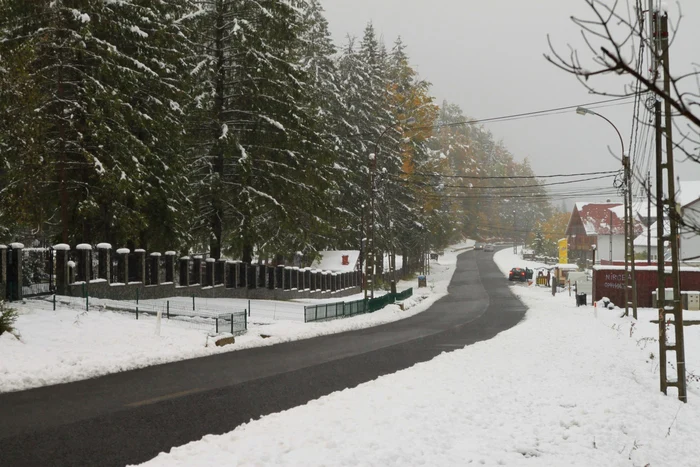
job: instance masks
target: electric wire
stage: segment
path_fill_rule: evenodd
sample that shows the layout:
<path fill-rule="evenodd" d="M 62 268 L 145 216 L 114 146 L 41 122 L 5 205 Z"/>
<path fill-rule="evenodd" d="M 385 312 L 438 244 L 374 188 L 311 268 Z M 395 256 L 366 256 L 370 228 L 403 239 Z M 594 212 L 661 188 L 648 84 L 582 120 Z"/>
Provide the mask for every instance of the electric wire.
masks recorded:
<path fill-rule="evenodd" d="M 538 175 L 526 176 L 488 176 L 466 175 L 452 175 L 448 174 L 413 172 L 415 173 L 401 172 L 405 175 L 414 175 L 426 177 L 456 178 L 463 179 L 489 180 L 506 179 L 523 179 L 560 178 L 595 175 L 602 175 L 615 174 L 619 172 L 619 170 L 614 170 L 612 171 L 606 171 L 588 172 L 564 174 L 556 174 L 536 176 Z"/>

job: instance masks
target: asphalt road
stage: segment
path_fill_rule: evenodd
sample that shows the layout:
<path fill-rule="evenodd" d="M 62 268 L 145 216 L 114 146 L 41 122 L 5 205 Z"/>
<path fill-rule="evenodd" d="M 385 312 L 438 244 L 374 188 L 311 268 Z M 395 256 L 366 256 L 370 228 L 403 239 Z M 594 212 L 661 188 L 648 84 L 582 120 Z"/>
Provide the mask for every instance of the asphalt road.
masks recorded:
<path fill-rule="evenodd" d="M 371 328 L 266 347 L 233 352 L 145 368 L 83 381 L 0 395 L 0 466 L 61 465 L 119 466 L 146 461 L 159 453 L 209 434 L 223 433 L 260 416 L 294 407 L 335 391 L 350 387 L 428 360 L 445 351 L 449 351 L 487 339 L 517 324 L 527 310 L 510 292 L 507 281 L 494 264 L 491 253 L 470 251 L 460 255 L 447 295 L 425 312 L 403 320 Z"/>

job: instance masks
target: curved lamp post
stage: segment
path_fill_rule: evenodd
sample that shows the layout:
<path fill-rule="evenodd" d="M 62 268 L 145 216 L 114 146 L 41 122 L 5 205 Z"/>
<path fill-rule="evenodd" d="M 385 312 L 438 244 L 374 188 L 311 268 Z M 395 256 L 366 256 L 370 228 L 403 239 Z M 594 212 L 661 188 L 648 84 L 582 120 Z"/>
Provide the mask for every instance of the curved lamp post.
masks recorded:
<path fill-rule="evenodd" d="M 606 117 L 589 109 L 582 107 L 577 107 L 576 112 L 581 115 L 594 115 L 604 120 L 614 128 L 620 140 L 622 160 L 624 173 L 625 187 L 624 200 L 625 208 L 625 270 L 626 274 L 625 293 L 625 315 L 629 315 L 629 294 L 631 288 L 633 315 L 637 320 L 637 308 L 636 285 L 635 268 L 634 249 L 632 244 L 632 240 L 634 233 L 632 211 L 632 198 L 630 186 L 631 180 L 631 170 L 629 156 L 625 155 L 624 141 L 620 132 L 616 126 Z"/>
<path fill-rule="evenodd" d="M 374 243 L 375 205 L 375 192 L 374 185 L 375 173 L 377 166 L 377 157 L 379 153 L 381 139 L 391 130 L 402 125 L 410 125 L 416 122 L 415 118 L 411 117 L 407 119 L 401 120 L 393 125 L 386 127 L 376 140 L 374 144 L 374 152 L 369 154 L 369 193 L 370 197 L 367 236 L 367 241 L 365 267 L 365 279 L 366 283 L 364 297 L 366 300 L 370 294 L 370 298 L 374 298 L 374 284 L 375 266 L 374 262 L 375 258 Z M 396 293 L 395 276 L 395 267 L 392 267 L 392 293 Z"/>

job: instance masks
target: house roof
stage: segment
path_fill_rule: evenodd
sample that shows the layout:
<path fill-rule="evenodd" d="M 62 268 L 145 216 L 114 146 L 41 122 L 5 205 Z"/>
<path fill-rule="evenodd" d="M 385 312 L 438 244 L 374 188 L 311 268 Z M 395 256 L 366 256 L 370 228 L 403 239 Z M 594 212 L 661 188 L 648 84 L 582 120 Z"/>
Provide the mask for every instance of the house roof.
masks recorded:
<path fill-rule="evenodd" d="M 623 206 L 619 203 L 598 203 L 576 202 L 574 208 L 574 215 L 572 215 L 567 230 L 567 235 L 572 234 L 573 223 L 577 222 L 576 215 L 577 213 L 586 235 L 594 235 L 611 234 L 611 229 L 610 223 L 612 214 L 612 234 L 624 234 L 624 223 L 616 213 L 614 208 Z"/>

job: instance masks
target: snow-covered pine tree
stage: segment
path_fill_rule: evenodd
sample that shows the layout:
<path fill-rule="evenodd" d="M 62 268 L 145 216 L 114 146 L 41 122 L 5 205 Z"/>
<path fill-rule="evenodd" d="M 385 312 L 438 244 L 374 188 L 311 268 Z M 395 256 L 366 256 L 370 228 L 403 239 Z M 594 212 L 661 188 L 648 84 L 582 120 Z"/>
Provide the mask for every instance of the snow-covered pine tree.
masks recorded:
<path fill-rule="evenodd" d="M 27 74 L 26 82 L 35 94 L 28 98 L 34 108 L 26 123 L 34 151 L 23 142 L 7 141 L 13 160 L 8 170 L 19 171 L 43 201 L 42 210 L 46 224 L 59 226 L 56 237 L 71 242 L 107 240 L 118 244 L 134 238 L 171 240 L 154 234 L 169 231 L 163 224 L 163 210 L 173 205 L 168 187 L 177 185 L 169 176 L 177 172 L 179 155 L 170 141 L 177 141 L 182 131 L 179 103 L 184 96 L 178 82 L 181 53 L 186 41 L 176 30 L 175 19 L 190 10 L 187 0 L 108 2 L 97 0 L 57 0 L 50 2 L 28 2 L 21 0 L 7 0 L 2 4 L 0 54 L 19 65 L 8 76 Z M 162 217 L 151 222 L 147 215 L 157 213 Z M 39 166 L 39 170 L 25 171 L 27 165 Z"/>
<path fill-rule="evenodd" d="M 330 183 L 326 170 L 333 157 L 322 137 L 327 131 L 316 99 L 320 98 L 312 88 L 313 78 L 308 63 L 308 43 L 304 36 L 310 25 L 306 1 L 253 0 L 216 0 L 202 5 L 198 40 L 200 59 L 193 72 L 199 81 L 193 124 L 194 143 L 191 153 L 193 164 L 204 180 L 198 201 L 203 213 L 199 223 L 200 238 L 207 238 L 212 256 L 219 254 L 226 243 L 231 253 L 249 261 L 255 248 L 265 254 L 302 250 L 324 222 L 324 186 Z"/>

